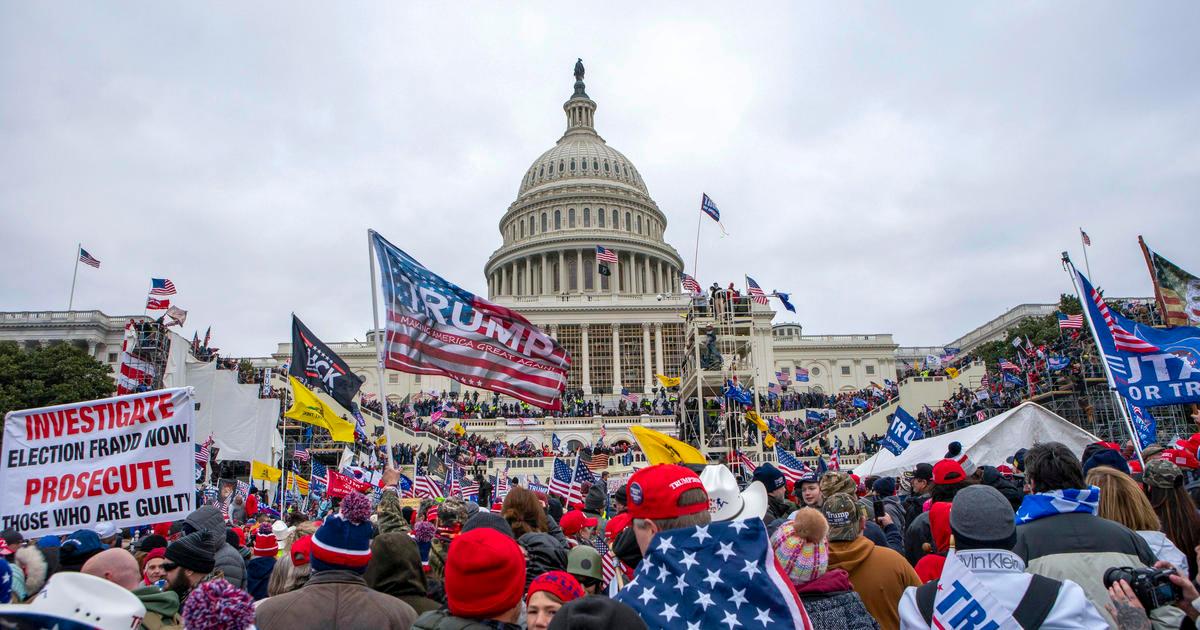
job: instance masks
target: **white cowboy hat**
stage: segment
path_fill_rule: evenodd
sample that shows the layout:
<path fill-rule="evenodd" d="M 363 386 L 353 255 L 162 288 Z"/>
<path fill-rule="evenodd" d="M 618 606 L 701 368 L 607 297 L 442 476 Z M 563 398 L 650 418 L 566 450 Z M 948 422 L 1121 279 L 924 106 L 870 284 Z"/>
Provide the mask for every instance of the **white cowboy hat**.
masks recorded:
<path fill-rule="evenodd" d="M 40 593 L 27 604 L 0 605 L 0 620 L 36 620 L 62 622 L 67 621 L 102 630 L 128 630 L 139 625 L 146 612 L 145 606 L 135 595 L 118 585 L 96 576 L 73 572 L 61 572 L 51 576 Z M 56 624 L 50 623 L 43 626 L 50 627 Z"/>
<path fill-rule="evenodd" d="M 709 511 L 713 521 L 722 521 L 745 520 L 764 517 L 768 507 L 768 498 L 766 489 L 761 482 L 753 482 L 744 491 L 740 490 L 736 477 L 725 465 L 709 465 L 704 468 L 700 477 L 709 497 Z"/>

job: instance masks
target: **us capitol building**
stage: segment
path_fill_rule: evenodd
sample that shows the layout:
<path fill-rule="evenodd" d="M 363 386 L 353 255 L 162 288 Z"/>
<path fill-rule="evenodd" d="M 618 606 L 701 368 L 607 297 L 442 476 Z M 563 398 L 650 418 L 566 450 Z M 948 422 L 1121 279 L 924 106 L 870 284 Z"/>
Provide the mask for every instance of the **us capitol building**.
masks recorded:
<path fill-rule="evenodd" d="M 684 262 L 677 250 L 663 239 L 668 215 L 657 205 L 635 164 L 596 132 L 597 103 L 586 93 L 582 64 L 577 64 L 573 93 L 563 105 L 567 125 L 562 137 L 521 173 L 516 197 L 499 220 L 501 243 L 484 266 L 489 300 L 518 311 L 558 340 L 573 356 L 568 385 L 570 394 L 614 406 L 623 389 L 644 397 L 654 394 L 655 374 L 679 377 L 684 351 L 685 318 L 691 299 L 679 285 Z M 889 334 L 804 335 L 799 323 L 770 324 L 774 314 L 767 306 L 754 306 L 754 351 L 759 372 L 755 382 L 763 390 L 781 368 L 808 369 L 809 382 L 792 382 L 792 388 L 830 393 L 863 387 L 895 376 L 897 357 L 905 355 Z M 27 311 L 0 313 L 0 338 L 29 345 L 64 341 L 77 344 L 99 360 L 116 367 L 124 324 L 131 316 L 111 317 L 97 311 Z M 384 390 L 393 402 L 415 392 L 462 392 L 471 389 L 449 379 L 388 371 Z M 328 342 L 364 380 L 363 392 L 378 392 L 373 336 L 364 341 Z M 250 359 L 257 366 L 279 365 L 290 357 L 290 343 L 280 343 L 274 355 Z M 615 253 L 619 261 L 603 276 L 596 259 L 597 244 Z M 700 190 L 696 190 L 696 207 L 671 209 L 674 217 L 692 219 L 699 210 Z M 750 269 L 725 269 L 717 279 L 723 287 Z M 537 429 L 526 427 L 508 434 L 519 436 Z M 697 278 L 704 286 L 714 278 Z"/>

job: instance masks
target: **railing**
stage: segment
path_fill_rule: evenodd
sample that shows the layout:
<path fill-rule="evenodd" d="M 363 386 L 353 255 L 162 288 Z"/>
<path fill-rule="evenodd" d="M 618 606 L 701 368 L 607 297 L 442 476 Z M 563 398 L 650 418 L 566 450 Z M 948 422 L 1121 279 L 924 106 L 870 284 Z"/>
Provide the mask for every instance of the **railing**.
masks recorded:
<path fill-rule="evenodd" d="M 24 322 L 33 323 L 76 323 L 115 324 L 123 325 L 130 316 L 109 316 L 98 310 L 90 310 L 86 311 L 28 311 L 0 313 L 0 321 L 8 323 L 20 323 Z M 131 316 L 132 318 L 141 320 L 150 318 L 143 316 Z"/>

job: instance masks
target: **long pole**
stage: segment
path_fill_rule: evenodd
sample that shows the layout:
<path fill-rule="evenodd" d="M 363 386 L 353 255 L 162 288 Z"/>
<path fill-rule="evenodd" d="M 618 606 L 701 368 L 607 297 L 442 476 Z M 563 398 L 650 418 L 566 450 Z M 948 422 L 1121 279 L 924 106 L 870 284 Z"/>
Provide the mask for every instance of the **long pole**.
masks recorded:
<path fill-rule="evenodd" d="M 81 243 L 77 243 L 77 249 L 75 255 L 75 259 L 73 275 L 69 299 L 68 312 L 73 309 L 73 298 L 76 282 L 81 249 Z"/>
<path fill-rule="evenodd" d="M 381 333 L 378 314 L 379 314 L 375 265 L 374 242 L 374 231 L 368 229 L 368 249 L 371 289 L 374 333 L 377 363 L 377 378 L 378 382 L 377 395 L 381 405 L 383 423 L 387 452 L 387 467 L 392 467 L 394 458 L 388 404 L 384 389 L 385 388 L 384 379 L 385 373 Z"/>
<path fill-rule="evenodd" d="M 1097 329 L 1086 303 L 1092 297 L 1085 295 L 1079 280 L 1079 274 L 1064 251 L 1063 261 L 1065 267 L 1069 270 L 1086 319 L 1103 366 L 1110 392 L 1129 433 L 1139 461 L 1144 465 L 1144 460 L 1139 439 L 1133 425 L 1127 406 L 1116 388 L 1114 379 L 1098 334 Z"/>
<path fill-rule="evenodd" d="M 699 283 L 698 262 L 698 251 L 700 232 L 702 224 L 703 214 L 702 210 L 698 217 L 695 244 L 693 266 L 693 274 Z"/>

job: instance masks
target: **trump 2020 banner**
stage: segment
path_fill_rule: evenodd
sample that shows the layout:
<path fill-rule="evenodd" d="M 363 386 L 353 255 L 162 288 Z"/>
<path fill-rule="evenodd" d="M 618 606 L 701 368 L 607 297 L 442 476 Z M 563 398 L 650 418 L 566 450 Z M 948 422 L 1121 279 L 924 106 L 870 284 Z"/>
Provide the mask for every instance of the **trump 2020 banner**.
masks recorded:
<path fill-rule="evenodd" d="M 68 533 L 104 522 L 120 527 L 176 520 L 192 511 L 195 492 L 195 453 L 192 434 L 194 409 L 192 389 L 187 387 L 152 391 L 105 399 L 7 413 L 5 418 L 0 475 L 0 528 L 14 528 L 28 537 Z"/>
<path fill-rule="evenodd" d="M 505 394 L 545 409 L 558 410 L 562 408 L 561 396 L 566 386 L 570 357 L 563 347 L 518 313 L 485 300 L 441 278 L 375 232 L 370 231 L 382 278 L 381 282 L 387 317 L 384 363 L 387 368 L 412 373 L 446 376 L 467 385 Z"/>

